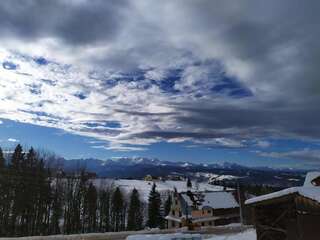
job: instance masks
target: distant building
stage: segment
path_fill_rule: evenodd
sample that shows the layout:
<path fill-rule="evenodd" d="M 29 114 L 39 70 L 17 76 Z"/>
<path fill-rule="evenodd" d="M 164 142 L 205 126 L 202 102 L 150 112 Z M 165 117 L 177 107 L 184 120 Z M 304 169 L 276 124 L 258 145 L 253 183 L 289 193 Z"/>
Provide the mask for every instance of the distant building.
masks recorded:
<path fill-rule="evenodd" d="M 167 223 L 167 228 L 177 228 L 187 226 L 197 227 L 206 226 L 212 226 L 225 225 L 230 223 L 239 222 L 239 205 L 234 196 L 234 193 L 230 191 L 213 191 L 193 192 L 189 191 L 183 193 L 173 192 L 173 199 L 171 207 L 170 212 L 166 217 Z"/>
<path fill-rule="evenodd" d="M 146 175 L 144 178 L 145 181 L 152 181 L 154 178 L 150 175 Z"/>
<path fill-rule="evenodd" d="M 252 209 L 252 217 L 256 230 L 258 240 L 266 240 L 270 239 L 279 240 L 320 240 L 320 172 L 312 172 L 307 174 L 305 182 L 303 186 L 290 188 L 269 194 L 253 198 L 246 201 L 246 205 Z"/>

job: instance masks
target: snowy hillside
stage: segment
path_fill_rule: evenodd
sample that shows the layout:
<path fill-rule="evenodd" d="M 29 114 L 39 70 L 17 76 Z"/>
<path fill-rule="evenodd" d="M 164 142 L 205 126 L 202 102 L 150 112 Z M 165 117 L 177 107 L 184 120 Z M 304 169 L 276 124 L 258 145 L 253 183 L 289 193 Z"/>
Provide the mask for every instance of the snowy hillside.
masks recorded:
<path fill-rule="evenodd" d="M 165 194 L 169 191 L 174 191 L 175 187 L 178 192 L 185 192 L 189 190 L 194 190 L 198 189 L 200 191 L 222 191 L 224 187 L 212 185 L 207 183 L 200 183 L 192 182 L 192 188 L 187 189 L 186 181 L 174 181 L 170 180 L 166 181 L 155 181 L 136 180 L 132 180 L 122 179 L 116 180 L 94 179 L 96 187 L 102 186 L 103 182 L 107 182 L 108 184 L 112 184 L 119 187 L 127 193 L 130 193 L 135 187 L 139 192 L 142 200 L 147 201 L 148 199 L 149 193 L 151 189 L 154 181 L 156 184 L 157 189 L 160 193 Z"/>

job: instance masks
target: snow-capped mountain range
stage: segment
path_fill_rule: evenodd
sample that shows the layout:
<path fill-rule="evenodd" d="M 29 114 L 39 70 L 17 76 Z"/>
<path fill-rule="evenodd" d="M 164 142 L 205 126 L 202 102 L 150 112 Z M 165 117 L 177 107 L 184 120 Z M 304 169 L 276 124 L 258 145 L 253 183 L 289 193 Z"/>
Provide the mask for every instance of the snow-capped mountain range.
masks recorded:
<path fill-rule="evenodd" d="M 278 186 L 294 186 L 304 180 L 305 172 L 287 169 L 274 169 L 266 167 L 250 167 L 244 166 L 234 163 L 227 162 L 220 164 L 209 164 L 185 162 L 180 162 L 162 161 L 156 158 L 134 157 L 122 157 L 120 158 L 114 158 L 103 160 L 91 158 L 85 159 L 73 159 L 67 160 L 63 158 L 59 160 L 65 171 L 73 171 L 84 167 L 87 171 L 96 173 L 98 177 L 119 178 L 128 178 L 141 179 L 148 174 L 155 176 L 188 177 L 195 178 L 206 181 L 212 181 L 212 178 L 219 180 L 240 181 L 254 183 L 268 184 Z"/>

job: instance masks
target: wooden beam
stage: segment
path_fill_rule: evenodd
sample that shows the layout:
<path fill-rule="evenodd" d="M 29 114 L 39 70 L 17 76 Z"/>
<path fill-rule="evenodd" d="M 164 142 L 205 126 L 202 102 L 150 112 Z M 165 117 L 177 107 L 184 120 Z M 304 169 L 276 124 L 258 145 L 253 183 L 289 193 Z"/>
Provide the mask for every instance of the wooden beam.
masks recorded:
<path fill-rule="evenodd" d="M 265 230 L 270 230 L 283 233 L 286 234 L 287 232 L 286 230 L 281 228 L 275 227 L 264 225 L 259 224 L 258 227 L 263 228 Z"/>

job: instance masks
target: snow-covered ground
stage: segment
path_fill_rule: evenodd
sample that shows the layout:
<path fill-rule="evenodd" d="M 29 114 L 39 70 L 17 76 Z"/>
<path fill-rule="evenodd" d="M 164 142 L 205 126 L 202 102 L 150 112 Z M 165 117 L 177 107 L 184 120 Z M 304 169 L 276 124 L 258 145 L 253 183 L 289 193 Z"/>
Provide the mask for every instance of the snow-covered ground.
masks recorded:
<path fill-rule="evenodd" d="M 232 175 L 221 175 L 212 173 L 204 172 L 198 172 L 194 175 L 198 177 L 203 177 L 208 178 L 209 181 L 214 181 L 214 180 L 218 181 L 227 180 L 231 180 L 240 178 L 240 177 Z"/>
<path fill-rule="evenodd" d="M 202 239 L 211 240 L 256 240 L 256 234 L 254 230 L 248 230 L 243 232 L 235 234 L 218 235 L 212 236 L 208 238 L 204 238 L 199 234 L 184 234 L 180 233 L 174 234 L 158 234 L 150 235 L 152 234 L 146 235 L 137 235 L 129 236 L 128 235 L 127 240 L 177 240 L 175 239 L 184 240 L 198 240 Z"/>
<path fill-rule="evenodd" d="M 108 184 L 112 184 L 119 187 L 128 194 L 135 188 L 139 191 L 141 199 L 146 202 L 153 184 L 153 182 L 156 183 L 157 189 L 160 193 L 165 194 L 170 191 L 174 191 L 175 188 L 179 192 L 185 192 L 189 190 L 193 190 L 194 191 L 198 189 L 200 191 L 222 191 L 224 187 L 212 185 L 207 183 L 200 183 L 192 182 L 192 188 L 187 188 L 186 181 L 174 181 L 170 180 L 166 181 L 157 180 L 157 181 L 133 180 L 121 179 L 115 180 L 107 179 L 96 179 L 95 184 L 97 187 L 102 186 L 104 181 Z"/>
<path fill-rule="evenodd" d="M 219 235 L 213 236 L 205 240 L 255 240 L 257 239 L 255 230 L 248 230 L 240 233 L 234 234 L 227 235 L 229 234 L 223 235 Z"/>
<path fill-rule="evenodd" d="M 187 234 L 178 233 L 174 234 L 162 234 L 144 235 L 138 235 L 128 236 L 126 240 L 202 240 L 202 238 L 200 234 Z"/>

